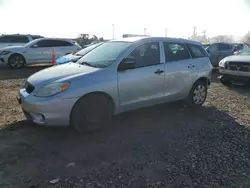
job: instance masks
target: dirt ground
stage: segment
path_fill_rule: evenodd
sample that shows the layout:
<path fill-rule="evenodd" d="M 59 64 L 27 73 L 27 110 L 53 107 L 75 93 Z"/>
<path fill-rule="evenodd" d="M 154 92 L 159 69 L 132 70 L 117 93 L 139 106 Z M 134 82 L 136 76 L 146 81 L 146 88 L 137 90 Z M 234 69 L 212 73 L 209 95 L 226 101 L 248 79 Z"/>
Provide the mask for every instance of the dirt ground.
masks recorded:
<path fill-rule="evenodd" d="M 10 70 L 6 68 L 0 68 L 0 75 L 0 188 L 28 188 L 61 187 L 65 188 L 74 187 L 104 187 L 108 188 L 129 187 L 137 188 L 144 187 L 158 188 L 162 187 L 171 188 L 184 187 L 215 188 L 224 187 L 228 188 L 250 187 L 250 132 L 249 128 L 250 118 L 250 89 L 235 86 L 228 88 L 219 83 L 217 73 L 213 73 L 213 82 L 210 88 L 206 104 L 198 109 L 191 109 L 183 108 L 178 104 L 171 104 L 142 109 L 117 116 L 108 128 L 95 134 L 80 134 L 70 128 L 53 128 L 37 126 L 25 120 L 15 97 L 18 91 L 20 82 L 41 68 L 27 68 L 20 70 Z"/>

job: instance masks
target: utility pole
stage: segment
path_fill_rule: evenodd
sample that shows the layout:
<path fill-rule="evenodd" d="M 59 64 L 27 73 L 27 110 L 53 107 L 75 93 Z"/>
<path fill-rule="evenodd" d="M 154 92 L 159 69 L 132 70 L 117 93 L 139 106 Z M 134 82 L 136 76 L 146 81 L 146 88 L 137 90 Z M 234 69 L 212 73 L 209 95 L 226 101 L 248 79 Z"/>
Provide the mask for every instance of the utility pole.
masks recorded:
<path fill-rule="evenodd" d="M 193 36 L 196 36 L 197 35 L 196 31 L 197 27 L 193 27 Z"/>
<path fill-rule="evenodd" d="M 146 35 L 146 28 L 144 28 L 144 35 Z"/>
<path fill-rule="evenodd" d="M 207 41 L 207 37 L 206 33 L 207 35 L 207 30 L 205 30 L 201 33 L 203 33 L 203 37 L 205 42 Z"/>
<path fill-rule="evenodd" d="M 112 30 L 113 40 L 114 38 L 114 24 L 112 24 Z"/>
<path fill-rule="evenodd" d="M 167 27 L 165 30 L 165 37 L 167 37 Z"/>

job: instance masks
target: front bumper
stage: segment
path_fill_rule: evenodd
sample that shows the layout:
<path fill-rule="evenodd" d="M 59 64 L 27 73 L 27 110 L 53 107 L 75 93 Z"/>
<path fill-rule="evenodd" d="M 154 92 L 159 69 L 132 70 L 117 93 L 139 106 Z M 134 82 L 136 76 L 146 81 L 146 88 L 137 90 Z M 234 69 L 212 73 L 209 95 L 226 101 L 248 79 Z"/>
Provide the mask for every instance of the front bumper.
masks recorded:
<path fill-rule="evenodd" d="M 221 75 L 221 79 L 223 78 L 224 80 L 233 81 L 246 82 L 250 82 L 250 72 L 237 71 L 224 69 L 220 67 L 219 72 L 222 76 Z"/>
<path fill-rule="evenodd" d="M 8 60 L 8 59 L 10 55 L 8 54 L 9 55 L 7 55 L 2 56 L 1 54 L 0 59 L 0 63 L 3 64 L 7 64 Z"/>
<path fill-rule="evenodd" d="M 4 58 L 0 57 L 0 62 L 3 63 L 5 62 Z"/>
<path fill-rule="evenodd" d="M 70 116 L 71 110 L 73 107 L 78 98 L 63 99 L 53 96 L 55 97 L 42 98 L 36 97 L 31 94 L 29 94 L 24 90 L 26 89 L 20 89 L 18 97 L 17 97 L 23 111 L 26 118 L 33 121 L 35 123 L 40 125 L 53 126 L 68 126 L 70 122 Z"/>

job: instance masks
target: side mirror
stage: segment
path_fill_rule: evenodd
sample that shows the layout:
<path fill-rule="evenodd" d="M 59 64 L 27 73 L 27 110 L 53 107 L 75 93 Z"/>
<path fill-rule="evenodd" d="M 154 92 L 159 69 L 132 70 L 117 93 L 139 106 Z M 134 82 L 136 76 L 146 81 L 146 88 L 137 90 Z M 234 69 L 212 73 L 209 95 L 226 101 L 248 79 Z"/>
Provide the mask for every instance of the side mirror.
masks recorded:
<path fill-rule="evenodd" d="M 31 47 L 33 48 L 37 48 L 38 46 L 39 45 L 35 44 Z"/>
<path fill-rule="evenodd" d="M 131 69 L 134 69 L 135 67 L 135 59 L 133 58 L 128 57 L 124 59 L 123 59 L 119 66 L 118 67 L 118 71 L 123 71 Z"/>
<path fill-rule="evenodd" d="M 118 67 L 118 71 L 126 71 L 124 70 L 134 69 L 136 64 L 135 61 L 135 59 L 133 58 L 127 58 L 123 59 L 123 60 Z"/>

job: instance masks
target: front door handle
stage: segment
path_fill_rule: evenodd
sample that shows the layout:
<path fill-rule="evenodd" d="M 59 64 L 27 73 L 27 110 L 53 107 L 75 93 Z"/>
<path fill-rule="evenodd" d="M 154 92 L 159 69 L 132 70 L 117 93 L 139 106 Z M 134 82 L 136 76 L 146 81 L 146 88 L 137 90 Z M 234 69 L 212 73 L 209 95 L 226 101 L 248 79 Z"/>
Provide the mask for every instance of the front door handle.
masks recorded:
<path fill-rule="evenodd" d="M 159 75 L 163 73 L 164 73 L 164 71 L 159 69 L 158 70 L 154 72 L 154 73 Z"/>
<path fill-rule="evenodd" d="M 191 69 L 195 67 L 195 66 L 191 64 L 187 66 L 189 67 L 187 68 Z"/>

